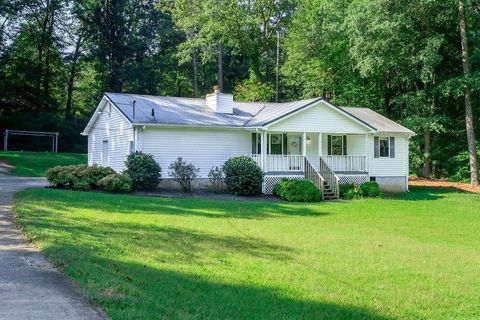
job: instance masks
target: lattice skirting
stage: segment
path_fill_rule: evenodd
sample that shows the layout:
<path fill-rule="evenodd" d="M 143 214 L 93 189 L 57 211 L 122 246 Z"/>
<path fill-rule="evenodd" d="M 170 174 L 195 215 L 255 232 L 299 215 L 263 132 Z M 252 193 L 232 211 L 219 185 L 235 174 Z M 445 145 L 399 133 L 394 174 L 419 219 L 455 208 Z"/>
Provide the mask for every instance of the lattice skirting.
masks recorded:
<path fill-rule="evenodd" d="M 343 184 L 341 185 L 348 184 L 357 184 L 359 185 L 364 183 L 368 181 L 368 176 L 364 174 L 361 174 L 357 175 L 351 174 L 347 175 L 337 174 L 337 175 L 339 179 L 339 184 Z"/>
<path fill-rule="evenodd" d="M 296 179 L 302 179 L 305 177 L 302 175 L 265 175 L 264 180 L 262 188 L 262 192 L 265 194 L 272 194 L 274 186 L 283 178 Z"/>

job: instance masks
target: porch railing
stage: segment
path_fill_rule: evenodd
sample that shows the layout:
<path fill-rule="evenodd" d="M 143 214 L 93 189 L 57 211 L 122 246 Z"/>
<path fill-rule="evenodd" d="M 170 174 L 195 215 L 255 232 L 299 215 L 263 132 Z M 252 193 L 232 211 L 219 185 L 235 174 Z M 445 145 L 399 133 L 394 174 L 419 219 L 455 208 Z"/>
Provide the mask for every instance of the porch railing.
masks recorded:
<path fill-rule="evenodd" d="M 266 172 L 303 172 L 305 168 L 304 156 L 300 155 L 267 155 L 265 161 L 265 167 L 262 166 L 262 156 L 260 155 L 253 154 L 250 155 L 255 162 Z"/>
<path fill-rule="evenodd" d="M 336 172 L 337 171 L 353 171 L 366 172 L 366 156 L 350 155 L 326 155 L 321 157 L 332 171 Z"/>
<path fill-rule="evenodd" d="M 304 171 L 304 157 L 300 155 L 267 155 L 266 162 L 266 171 L 283 172 L 287 172 Z"/>
<path fill-rule="evenodd" d="M 316 169 L 310 162 L 306 157 L 305 160 L 305 178 L 306 178 L 313 182 L 316 187 L 320 190 L 322 197 L 323 200 L 324 196 L 324 179 Z"/>
<path fill-rule="evenodd" d="M 320 168 L 319 173 L 332 189 L 334 198 L 338 198 L 339 196 L 339 180 L 338 176 L 337 176 L 323 159 L 321 156 L 319 160 L 320 164 Z"/>

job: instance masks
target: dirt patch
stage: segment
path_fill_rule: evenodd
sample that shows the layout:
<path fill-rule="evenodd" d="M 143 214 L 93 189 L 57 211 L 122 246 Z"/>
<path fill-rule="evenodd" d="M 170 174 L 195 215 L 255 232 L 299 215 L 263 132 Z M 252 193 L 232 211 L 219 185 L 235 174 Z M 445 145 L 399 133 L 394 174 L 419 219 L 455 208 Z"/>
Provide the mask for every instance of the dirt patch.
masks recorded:
<path fill-rule="evenodd" d="M 4 160 L 0 160 L 0 175 L 5 174 L 6 174 L 11 170 L 15 168 L 15 166 L 11 164 Z"/>
<path fill-rule="evenodd" d="M 473 186 L 466 183 L 454 182 L 443 180 L 426 179 L 416 178 L 409 178 L 409 186 L 420 186 L 437 188 L 450 189 L 458 190 L 467 192 L 476 193 L 480 193 L 480 186 Z"/>

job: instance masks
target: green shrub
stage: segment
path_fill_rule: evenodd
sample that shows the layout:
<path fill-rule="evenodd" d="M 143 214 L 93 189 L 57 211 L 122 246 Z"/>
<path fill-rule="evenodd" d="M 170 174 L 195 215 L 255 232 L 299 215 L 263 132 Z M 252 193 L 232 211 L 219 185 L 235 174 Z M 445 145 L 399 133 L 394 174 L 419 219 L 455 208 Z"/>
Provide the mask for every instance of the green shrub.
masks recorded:
<path fill-rule="evenodd" d="M 371 181 L 372 182 L 367 182 L 361 185 L 360 188 L 363 194 L 363 196 L 368 197 L 380 197 L 383 195 L 382 194 L 379 189 L 379 186 L 377 182 Z"/>
<path fill-rule="evenodd" d="M 108 167 L 91 166 L 83 165 L 72 165 L 68 166 L 56 166 L 46 171 L 47 179 L 51 185 L 61 188 L 70 188 L 76 190 L 89 190 L 96 187 L 97 181 L 108 175 L 115 173 L 115 171 Z"/>
<path fill-rule="evenodd" d="M 284 178 L 276 184 L 273 190 L 273 194 L 284 200 L 295 202 L 316 202 L 322 199 L 321 193 L 318 189 L 310 180 L 306 179 L 292 179 Z"/>
<path fill-rule="evenodd" d="M 90 166 L 78 171 L 79 179 L 80 179 L 87 182 L 91 188 L 95 188 L 97 185 L 98 181 L 105 177 L 110 175 L 115 174 L 115 172 L 112 168 L 108 167 L 94 166 Z"/>
<path fill-rule="evenodd" d="M 362 198 L 364 195 L 362 190 L 358 184 L 350 184 L 348 185 L 340 185 L 339 189 L 340 193 L 340 197 L 343 199 L 349 200 Z"/>
<path fill-rule="evenodd" d="M 198 175 L 199 169 L 195 167 L 192 163 L 188 163 L 181 158 L 183 157 L 178 157 L 169 167 L 170 171 L 169 172 L 169 176 L 173 178 L 176 182 L 180 184 L 182 191 L 187 192 L 191 192 L 191 183 Z"/>
<path fill-rule="evenodd" d="M 131 178 L 126 174 L 121 174 L 115 173 L 102 178 L 98 181 L 97 186 L 104 190 L 109 192 L 122 193 L 127 193 L 131 191 L 133 186 L 133 182 Z"/>
<path fill-rule="evenodd" d="M 71 187 L 73 190 L 84 191 L 90 191 L 92 188 L 87 180 L 84 180 L 80 179 L 75 181 Z"/>
<path fill-rule="evenodd" d="M 133 188 L 141 190 L 150 190 L 155 189 L 158 185 L 160 181 L 161 175 L 161 169 L 157 162 L 154 160 L 153 155 L 137 151 L 129 155 L 125 163 L 127 168 L 126 171 L 132 180 L 133 182 Z"/>
<path fill-rule="evenodd" d="M 247 196 L 260 194 L 262 190 L 263 176 L 263 172 L 253 159 L 248 156 L 236 156 L 238 157 L 233 157 L 227 160 L 224 165 L 225 182 L 229 191 L 237 195 L 245 195 Z"/>
<path fill-rule="evenodd" d="M 209 182 L 209 187 L 213 192 L 217 192 L 221 191 L 224 187 L 224 172 L 222 167 L 214 166 L 212 166 L 208 174 Z"/>
<path fill-rule="evenodd" d="M 66 188 L 73 184 L 73 176 L 70 174 L 75 166 L 71 165 L 73 166 L 56 166 L 51 168 L 46 171 L 46 176 L 49 183 L 53 186 L 60 188 Z M 82 167 L 86 167 L 86 164 L 85 166 Z"/>

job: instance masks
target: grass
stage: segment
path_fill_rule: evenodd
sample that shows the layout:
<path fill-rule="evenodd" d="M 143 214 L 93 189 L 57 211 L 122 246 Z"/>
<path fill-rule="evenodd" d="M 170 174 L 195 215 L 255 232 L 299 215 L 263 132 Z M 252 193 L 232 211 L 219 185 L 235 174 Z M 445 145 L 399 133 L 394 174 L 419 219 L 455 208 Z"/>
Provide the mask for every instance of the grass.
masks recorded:
<path fill-rule="evenodd" d="M 64 165 L 87 164 L 87 154 L 69 153 L 34 152 L 0 152 L 0 162 L 5 161 L 15 166 L 9 173 L 13 175 L 20 176 L 34 177 L 45 176 L 45 172 L 50 168 L 59 165 Z"/>
<path fill-rule="evenodd" d="M 41 248 L 50 259 L 83 288 L 90 300 L 101 305 L 113 319 L 458 319 L 480 319 L 480 195 L 433 189 L 415 188 L 411 193 L 390 199 L 374 199 L 313 204 L 220 201 L 156 198 L 46 189 L 32 189 L 16 194 L 14 205 L 17 222 L 31 240 Z"/>

